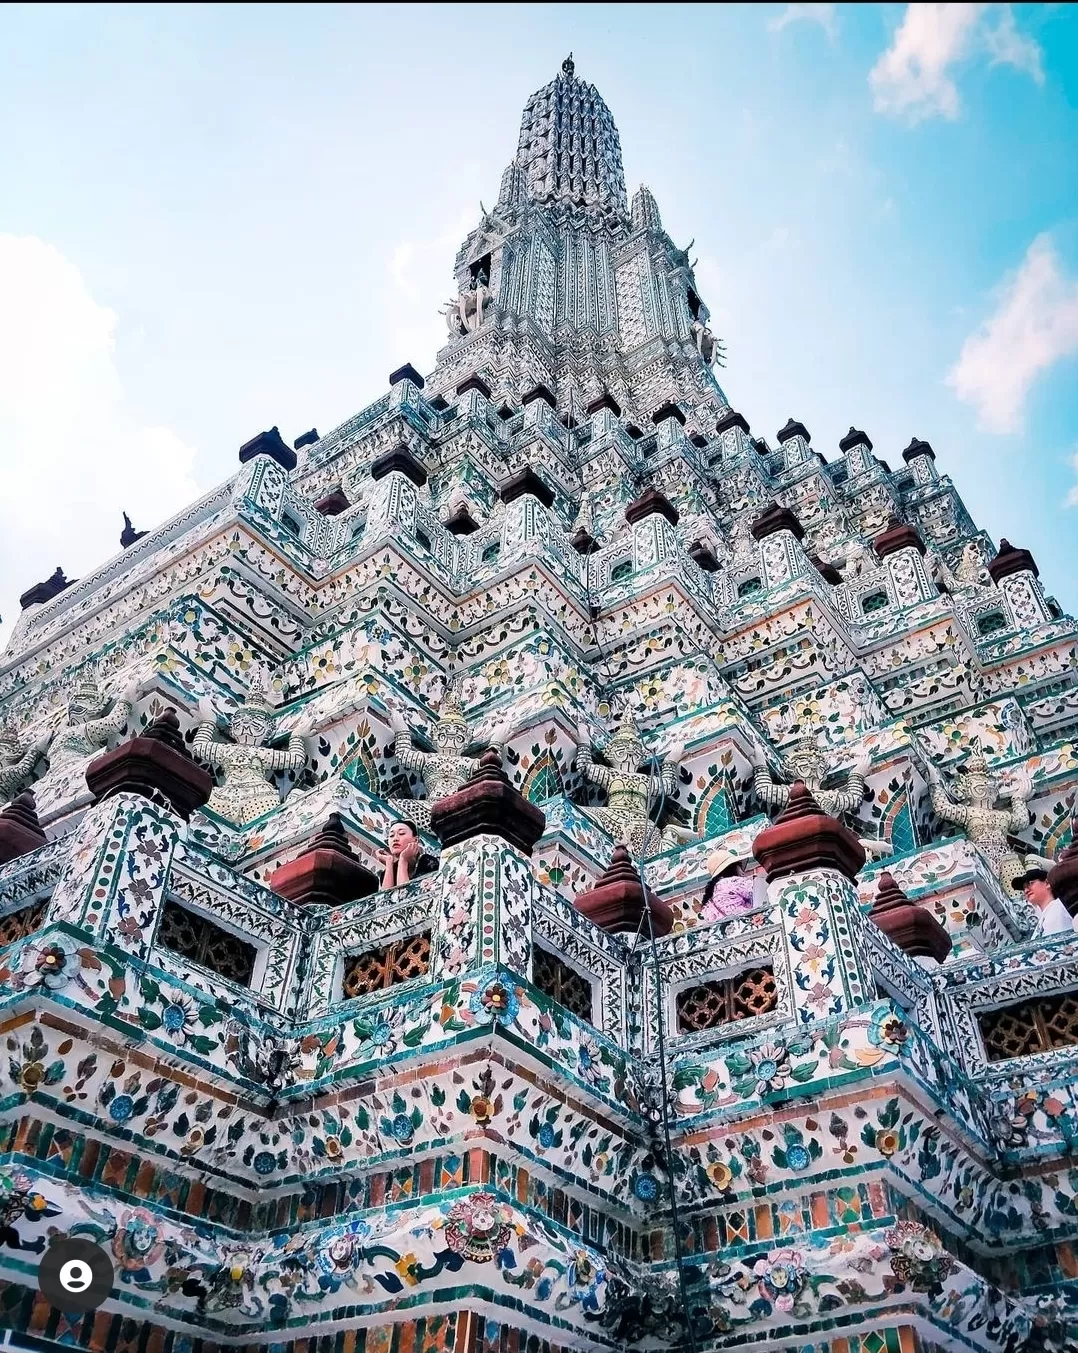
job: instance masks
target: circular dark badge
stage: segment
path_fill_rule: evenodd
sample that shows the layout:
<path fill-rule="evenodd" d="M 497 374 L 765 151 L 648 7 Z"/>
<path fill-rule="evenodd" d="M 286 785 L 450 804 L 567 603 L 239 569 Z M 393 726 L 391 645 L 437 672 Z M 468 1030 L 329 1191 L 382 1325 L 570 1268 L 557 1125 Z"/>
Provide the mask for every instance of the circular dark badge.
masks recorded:
<path fill-rule="evenodd" d="M 109 1296 L 114 1280 L 114 1264 L 106 1251 L 88 1240 L 78 1239 L 58 1240 L 47 1249 L 38 1269 L 38 1288 L 51 1306 L 65 1312 L 86 1312 L 96 1308 Z"/>

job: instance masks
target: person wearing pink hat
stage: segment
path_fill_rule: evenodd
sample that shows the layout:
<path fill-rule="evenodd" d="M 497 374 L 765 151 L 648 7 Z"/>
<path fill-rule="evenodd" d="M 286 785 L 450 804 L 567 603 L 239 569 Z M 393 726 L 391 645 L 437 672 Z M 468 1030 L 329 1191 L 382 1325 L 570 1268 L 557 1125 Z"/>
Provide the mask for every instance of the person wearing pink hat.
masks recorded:
<path fill-rule="evenodd" d="M 710 856 L 707 861 L 710 878 L 703 895 L 700 916 L 701 922 L 720 920 L 751 910 L 753 906 L 753 878 L 744 874 L 744 863 L 730 851 L 722 849 Z"/>

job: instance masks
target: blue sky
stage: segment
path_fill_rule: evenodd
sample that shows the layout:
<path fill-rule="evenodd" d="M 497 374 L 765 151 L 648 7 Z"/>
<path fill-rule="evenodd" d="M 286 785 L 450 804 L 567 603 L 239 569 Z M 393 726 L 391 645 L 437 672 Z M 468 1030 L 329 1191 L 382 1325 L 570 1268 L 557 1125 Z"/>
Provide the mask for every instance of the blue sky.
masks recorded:
<path fill-rule="evenodd" d="M 514 153 L 521 107 L 572 49 L 580 76 L 597 84 L 620 129 L 630 190 L 646 181 L 679 245 L 694 237 L 700 287 L 729 353 L 723 388 L 757 431 L 771 437 L 790 415 L 808 424 L 815 446 L 831 458 L 850 423 L 864 428 L 893 466 L 912 435 L 929 439 L 981 525 L 1033 550 L 1047 585 L 1072 612 L 1078 602 L 1078 416 L 1078 7 L 1061 5 L 443 6 L 3 7 L 0 18 L 0 629 L 9 629 L 20 592 L 60 564 L 74 577 L 114 553 L 125 507 L 140 527 L 150 526 L 233 472 L 240 443 L 273 424 L 290 440 L 313 424 L 324 432 L 382 393 L 388 372 L 406 360 L 429 370 L 445 329 L 437 308 L 450 295 L 453 254 Z"/>

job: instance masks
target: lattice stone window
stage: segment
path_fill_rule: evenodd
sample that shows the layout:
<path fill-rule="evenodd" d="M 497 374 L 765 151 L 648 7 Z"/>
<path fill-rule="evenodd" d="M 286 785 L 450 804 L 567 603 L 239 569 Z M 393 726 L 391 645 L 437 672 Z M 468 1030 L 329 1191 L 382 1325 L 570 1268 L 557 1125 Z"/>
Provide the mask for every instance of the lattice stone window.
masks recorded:
<path fill-rule="evenodd" d="M 741 971 L 733 976 L 713 980 L 682 990 L 676 997 L 677 1024 L 679 1032 L 690 1033 L 718 1027 L 770 1012 L 777 1007 L 778 993 L 772 966 L 768 964 Z"/>
<path fill-rule="evenodd" d="M 883 609 L 888 605 L 888 598 L 885 592 L 880 591 L 868 595 L 864 597 L 861 603 L 862 614 L 867 615 Z"/>
<path fill-rule="evenodd" d="M 594 987 L 592 982 L 565 963 L 556 955 L 536 945 L 533 952 L 533 979 L 534 985 L 576 1016 L 590 1023 L 594 1021 Z"/>
<path fill-rule="evenodd" d="M 430 954 L 430 931 L 424 932 L 348 956 L 345 960 L 342 988 L 344 999 L 350 999 L 367 995 L 426 974 L 429 970 Z"/>
<path fill-rule="evenodd" d="M 29 936 L 41 928 L 47 909 L 47 901 L 43 899 L 0 918 L 0 946 L 4 946 Z"/>
<path fill-rule="evenodd" d="M 737 592 L 738 599 L 743 599 L 758 595 L 763 591 L 762 580 L 758 577 L 753 577 L 742 582 L 738 585 Z"/>
<path fill-rule="evenodd" d="M 633 567 L 631 560 L 623 560 L 614 565 L 611 571 L 610 576 L 611 582 L 618 582 L 627 579 L 632 575 Z"/>
<path fill-rule="evenodd" d="M 281 523 L 285 530 L 298 537 L 302 536 L 302 527 L 300 523 L 294 516 L 287 512 L 283 512 L 281 516 Z"/>
<path fill-rule="evenodd" d="M 977 1018 L 989 1063 L 993 1062 L 1078 1045 L 1078 991 L 1047 999 L 1026 1001 L 996 1010 L 978 1013 Z"/>
<path fill-rule="evenodd" d="M 158 945 L 206 968 L 239 985 L 249 986 L 253 975 L 257 954 L 255 946 L 226 931 L 206 918 L 171 900 L 164 907 L 157 933 Z"/>
<path fill-rule="evenodd" d="M 430 538 L 424 530 L 416 528 L 415 535 L 416 542 L 420 547 L 429 551 L 432 550 L 432 543 Z"/>
<path fill-rule="evenodd" d="M 482 551 L 481 560 L 482 564 L 491 564 L 496 562 L 500 556 L 501 548 L 500 542 L 496 541 L 490 544 Z"/>
<path fill-rule="evenodd" d="M 979 617 L 976 622 L 978 634 L 983 637 L 1005 630 L 1007 626 L 1006 617 L 1000 612 L 996 611 Z"/>

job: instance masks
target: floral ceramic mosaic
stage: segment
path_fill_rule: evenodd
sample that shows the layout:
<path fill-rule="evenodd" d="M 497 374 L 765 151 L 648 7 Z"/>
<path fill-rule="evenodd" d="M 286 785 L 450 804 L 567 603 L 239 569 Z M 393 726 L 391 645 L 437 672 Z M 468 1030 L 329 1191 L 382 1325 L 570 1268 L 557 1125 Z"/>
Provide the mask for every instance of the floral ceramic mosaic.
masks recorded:
<path fill-rule="evenodd" d="M 19 1346 L 173 1352 L 536 1353 L 664 1347 L 792 1353 L 1064 1353 L 1078 1344 L 1078 938 L 1040 933 L 1014 882 L 1032 854 L 1055 860 L 1070 843 L 1078 772 L 1078 633 L 1044 589 L 1031 557 L 979 532 L 927 443 L 913 440 L 893 472 L 854 428 L 828 463 L 792 419 L 770 447 L 731 407 L 712 370 L 722 351 L 691 271 L 646 188 L 628 198 L 612 115 L 569 62 L 526 106 L 518 154 L 456 258 L 445 345 L 429 381 L 402 367 L 386 394 L 294 457 L 267 433 L 230 482 L 20 618 L 0 668 L 0 830 L 33 811 L 42 829 L 0 866 L 0 1312 Z M 801 782 L 871 858 L 856 871 L 821 855 L 748 886 L 746 906 L 718 916 L 704 905 L 711 872 L 748 863 L 771 814 L 797 813 Z M 273 890 L 332 819 L 358 865 L 380 881 L 392 824 L 413 821 L 432 868 L 372 894 L 303 904 Z M 172 709 L 178 737 L 213 777 L 190 820 L 142 784 L 99 798 L 86 772 L 133 738 L 144 745 Z M 94 1241 L 115 1265 L 110 1297 L 86 1318 L 53 1310 L 35 1288 L 41 1254 L 63 1237 Z M 498 821 L 448 835 L 441 805 L 462 803 L 500 761 L 506 812 L 542 814 L 531 852 Z M 621 893 L 653 889 L 668 934 L 588 919 L 618 843 L 631 847 Z M 936 938 L 938 957 L 919 951 L 873 907 L 889 885 Z M 1002 1058 L 984 1030 L 1013 1006 L 1021 1047 Z"/>

